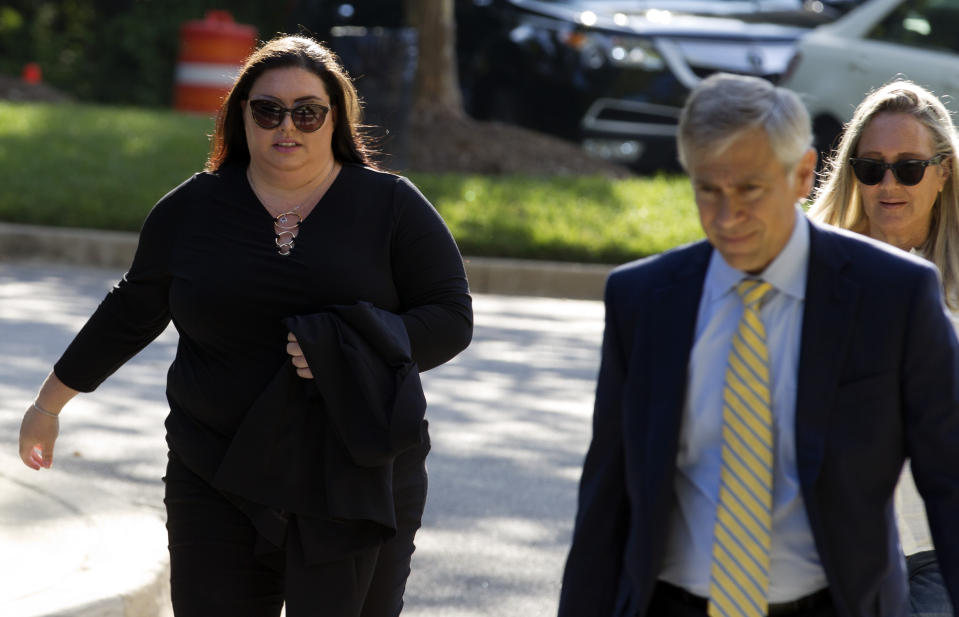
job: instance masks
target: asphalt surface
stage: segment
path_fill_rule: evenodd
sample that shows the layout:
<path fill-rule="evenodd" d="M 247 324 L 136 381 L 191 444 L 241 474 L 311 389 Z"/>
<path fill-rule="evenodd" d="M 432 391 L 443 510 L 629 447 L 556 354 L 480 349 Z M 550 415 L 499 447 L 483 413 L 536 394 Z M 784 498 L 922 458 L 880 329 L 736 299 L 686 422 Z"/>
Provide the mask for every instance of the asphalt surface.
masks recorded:
<path fill-rule="evenodd" d="M 555 615 L 561 574 L 573 521 L 577 483 L 590 432 L 590 416 L 602 328 L 601 302 L 476 294 L 474 342 L 455 360 L 423 375 L 431 423 L 430 494 L 406 595 L 405 617 L 528 616 Z M 0 615 L 86 615 L 79 609 L 55 612 L 75 599 L 70 590 L 100 586 L 121 597 L 114 605 L 96 607 L 96 615 L 165 615 L 169 609 L 132 605 L 163 596 L 165 541 L 162 532 L 162 484 L 166 455 L 163 425 L 166 409 L 163 382 L 177 342 L 171 328 L 91 394 L 78 396 L 64 411 L 53 471 L 32 472 L 15 458 L 19 419 L 52 365 L 122 270 L 27 263 L 0 263 L 0 553 Z M 158 586 L 131 579 L 144 570 Z M 41 597 L 47 603 L 39 608 L 26 608 Z M 139 597 L 122 591 L 140 586 Z"/>

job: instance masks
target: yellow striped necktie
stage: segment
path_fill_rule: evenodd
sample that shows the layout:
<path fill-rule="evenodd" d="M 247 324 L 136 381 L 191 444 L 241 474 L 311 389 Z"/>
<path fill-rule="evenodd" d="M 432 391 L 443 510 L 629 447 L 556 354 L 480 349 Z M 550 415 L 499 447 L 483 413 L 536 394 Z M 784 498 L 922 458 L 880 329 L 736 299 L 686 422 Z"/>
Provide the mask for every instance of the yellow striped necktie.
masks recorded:
<path fill-rule="evenodd" d="M 733 339 L 724 385 L 720 490 L 713 546 L 708 614 L 712 617 L 759 617 L 767 614 L 768 604 L 773 468 L 773 426 L 771 404 L 769 363 L 765 329 L 760 319 L 759 310 L 764 296 L 772 289 L 770 283 L 745 278 L 736 288 L 744 303 L 744 311 Z"/>

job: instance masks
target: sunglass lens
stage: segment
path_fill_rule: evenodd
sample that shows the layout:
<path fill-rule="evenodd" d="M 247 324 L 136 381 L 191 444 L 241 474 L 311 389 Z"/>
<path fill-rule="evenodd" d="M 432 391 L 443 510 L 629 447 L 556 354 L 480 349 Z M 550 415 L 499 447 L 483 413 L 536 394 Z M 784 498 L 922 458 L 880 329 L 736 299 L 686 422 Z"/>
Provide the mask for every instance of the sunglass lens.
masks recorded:
<path fill-rule="evenodd" d="M 257 125 L 265 129 L 273 129 L 279 126 L 283 121 L 284 115 L 289 111 L 294 126 L 299 130 L 305 132 L 314 132 L 323 126 L 328 110 L 325 106 L 314 104 L 304 104 L 288 110 L 279 105 L 266 101 L 257 100 L 250 102 L 252 116 Z"/>
<path fill-rule="evenodd" d="M 885 171 L 884 167 L 879 163 L 872 161 L 862 160 L 858 160 L 852 163 L 854 173 L 861 183 L 867 185 L 875 185 L 882 181 L 882 178 Z"/>
<path fill-rule="evenodd" d="M 895 165 L 896 175 L 900 183 L 904 185 L 910 186 L 918 184 L 922 180 L 925 170 L 925 166 L 920 163 L 912 162 L 905 162 Z"/>
<path fill-rule="evenodd" d="M 293 124 L 300 130 L 304 132 L 312 132 L 318 130 L 325 119 L 325 109 L 316 105 L 308 104 L 299 106 L 293 109 L 292 114 Z"/>
<path fill-rule="evenodd" d="M 255 101 L 250 103 L 252 115 L 255 122 L 263 128 L 269 129 L 276 128 L 282 122 L 283 112 L 282 108 L 277 105 L 263 101 Z"/>

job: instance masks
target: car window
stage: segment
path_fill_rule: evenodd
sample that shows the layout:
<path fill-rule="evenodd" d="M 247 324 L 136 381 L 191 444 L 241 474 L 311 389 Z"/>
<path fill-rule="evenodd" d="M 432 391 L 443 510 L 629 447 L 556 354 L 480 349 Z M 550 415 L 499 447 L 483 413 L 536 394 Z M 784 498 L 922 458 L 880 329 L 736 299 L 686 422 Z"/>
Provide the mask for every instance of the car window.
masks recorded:
<path fill-rule="evenodd" d="M 910 46 L 943 51 L 959 52 L 959 0 L 908 0 L 903 2 L 880 22 L 868 33 L 867 38 Z"/>

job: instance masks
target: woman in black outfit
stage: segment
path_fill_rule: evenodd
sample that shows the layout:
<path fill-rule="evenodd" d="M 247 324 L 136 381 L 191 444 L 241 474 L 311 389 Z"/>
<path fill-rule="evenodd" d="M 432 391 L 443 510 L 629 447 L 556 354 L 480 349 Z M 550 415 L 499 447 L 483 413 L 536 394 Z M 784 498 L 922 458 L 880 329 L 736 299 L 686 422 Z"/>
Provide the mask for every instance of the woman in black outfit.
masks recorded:
<path fill-rule="evenodd" d="M 134 262 L 55 365 L 22 420 L 20 458 L 33 469 L 51 467 L 60 409 L 77 393 L 91 391 L 173 322 L 181 338 L 166 386 L 171 411 L 166 421 L 169 461 L 165 479 L 174 612 L 179 617 L 276 617 L 285 601 L 288 617 L 312 615 L 382 617 L 398 615 L 426 495 L 425 456 L 430 450 L 418 373 L 447 361 L 468 345 L 472 331 L 471 303 L 460 253 L 440 216 L 407 179 L 375 169 L 359 131 L 360 111 L 356 92 L 334 55 L 315 40 L 280 36 L 251 55 L 219 113 L 207 167 L 162 198 L 145 220 Z"/>

